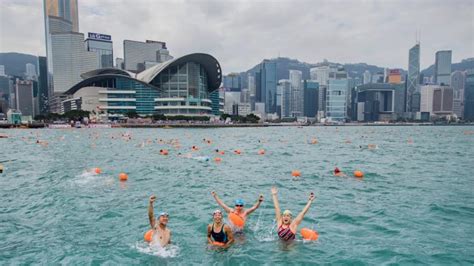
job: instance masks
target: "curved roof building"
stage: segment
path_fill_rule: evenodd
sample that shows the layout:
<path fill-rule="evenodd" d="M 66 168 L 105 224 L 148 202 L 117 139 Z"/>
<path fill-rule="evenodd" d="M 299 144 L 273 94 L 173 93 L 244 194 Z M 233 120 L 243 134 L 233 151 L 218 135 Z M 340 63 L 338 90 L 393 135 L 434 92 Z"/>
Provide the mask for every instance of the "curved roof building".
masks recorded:
<path fill-rule="evenodd" d="M 116 68 L 107 68 L 90 71 L 80 75 L 84 79 L 72 87 L 65 93 L 80 101 L 80 109 L 104 113 L 108 116 L 121 116 L 129 112 L 134 112 L 144 115 L 154 114 L 177 115 L 211 115 L 211 105 L 210 94 L 218 89 L 221 83 L 222 76 L 219 62 L 211 55 L 200 53 L 195 53 L 173 59 L 154 66 L 137 74 Z"/>

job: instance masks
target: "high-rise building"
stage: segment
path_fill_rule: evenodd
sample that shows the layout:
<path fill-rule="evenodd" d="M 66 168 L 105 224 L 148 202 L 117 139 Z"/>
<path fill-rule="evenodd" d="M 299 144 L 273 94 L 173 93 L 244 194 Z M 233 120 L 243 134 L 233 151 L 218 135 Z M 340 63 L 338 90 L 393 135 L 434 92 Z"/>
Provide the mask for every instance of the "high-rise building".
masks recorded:
<path fill-rule="evenodd" d="M 256 89 L 256 83 L 255 76 L 249 75 L 248 76 L 248 86 L 249 92 L 250 94 L 249 99 L 251 106 L 251 111 L 253 111 L 255 110 L 256 94 L 257 94 Z"/>
<path fill-rule="evenodd" d="M 287 118 L 291 117 L 291 84 L 290 80 L 284 79 L 280 80 L 279 79 L 278 86 L 279 90 L 281 91 L 281 113 L 280 117 L 283 118 Z"/>
<path fill-rule="evenodd" d="M 372 83 L 384 83 L 384 73 L 382 72 L 378 72 L 372 75 Z"/>
<path fill-rule="evenodd" d="M 406 112 L 419 112 L 419 106 L 420 105 L 416 106 L 413 100 L 413 94 L 417 92 L 419 93 L 419 85 L 421 81 L 420 78 L 420 44 L 418 43 L 409 50 L 408 74 L 407 81 L 407 87 Z"/>
<path fill-rule="evenodd" d="M 451 87 L 444 85 L 425 85 L 420 88 L 421 93 L 420 110 L 422 112 L 429 112 L 431 116 L 445 116 L 453 114 L 453 90 Z"/>
<path fill-rule="evenodd" d="M 330 79 L 328 85 L 326 96 L 326 116 L 330 122 L 344 122 L 346 119 L 347 109 L 347 105 L 346 107 L 347 102 L 346 98 L 348 90 L 348 81 L 345 77 L 341 79 Z"/>
<path fill-rule="evenodd" d="M 5 68 L 4 65 L 0 65 L 0 76 L 3 76 L 1 77 L 6 76 L 5 72 Z"/>
<path fill-rule="evenodd" d="M 353 115 L 354 120 L 367 122 L 372 121 L 390 121 L 402 117 L 405 109 L 404 103 L 405 93 L 405 88 L 404 84 L 376 83 L 357 86 L 355 91 L 356 95 L 354 104 L 355 108 Z"/>
<path fill-rule="evenodd" d="M 106 34 L 94 33 L 89 32 L 88 37 L 85 41 L 86 50 L 91 52 L 95 52 L 98 60 L 96 68 L 109 68 L 113 67 L 113 45 L 111 36 Z"/>
<path fill-rule="evenodd" d="M 474 121 L 474 69 L 471 69 L 466 71 L 466 76 L 464 94 L 464 118 L 465 120 Z"/>
<path fill-rule="evenodd" d="M 48 76 L 47 65 L 47 61 L 46 57 L 40 56 L 39 55 L 37 64 L 38 66 L 38 104 L 39 114 L 47 114 L 49 111 L 49 99 L 48 82 L 47 84 L 48 79 L 47 74 Z"/>
<path fill-rule="evenodd" d="M 363 74 L 363 84 L 366 84 L 371 83 L 371 75 L 370 71 L 366 70 L 365 71 Z"/>
<path fill-rule="evenodd" d="M 304 105 L 304 110 L 303 115 L 307 117 L 315 118 L 318 110 L 318 98 L 319 94 L 318 89 L 319 91 L 319 85 L 316 81 L 312 80 L 304 80 L 304 87 L 303 85 L 304 95 L 303 100 L 304 102 L 303 107 Z"/>
<path fill-rule="evenodd" d="M 34 64 L 28 63 L 26 65 L 26 70 L 25 75 L 26 79 L 31 80 L 35 80 L 37 79 L 36 68 Z"/>
<path fill-rule="evenodd" d="M 45 20 L 49 16 L 59 17 L 70 22 L 72 26 L 71 30 L 75 32 L 79 32 L 78 11 L 78 5 L 77 0 L 44 0 L 44 4 Z"/>
<path fill-rule="evenodd" d="M 402 80 L 401 77 L 401 73 L 400 69 L 389 69 L 388 73 L 387 82 L 387 83 L 396 84 L 401 84 Z"/>
<path fill-rule="evenodd" d="M 303 116 L 304 108 L 303 104 L 304 104 L 303 98 L 304 94 L 303 89 L 302 71 L 296 70 L 289 70 L 289 78 L 291 85 L 291 102 L 290 107 L 291 105 L 290 113 L 292 117 L 298 117 Z"/>
<path fill-rule="evenodd" d="M 260 65 L 259 71 L 260 85 L 260 93 L 261 95 L 260 100 L 265 103 L 265 113 L 276 113 L 276 97 L 277 75 L 277 70 L 276 63 L 269 60 L 264 60 Z"/>
<path fill-rule="evenodd" d="M 242 88 L 241 78 L 239 73 L 230 73 L 230 74 L 223 76 L 223 87 L 226 89 L 233 91 L 240 91 Z"/>
<path fill-rule="evenodd" d="M 434 83 L 438 84 L 439 85 L 443 84 L 446 85 L 450 85 L 451 79 L 451 71 L 452 55 L 452 51 L 450 50 L 446 50 L 444 51 L 440 51 L 436 52 L 436 55 L 434 69 L 434 76 L 435 78 Z"/>
<path fill-rule="evenodd" d="M 311 79 L 316 81 L 317 82 L 321 85 L 327 85 L 330 77 L 330 73 L 333 72 L 337 71 L 336 70 L 335 68 L 328 65 L 325 65 L 316 67 L 310 69 L 310 75 Z"/>
<path fill-rule="evenodd" d="M 452 86 L 454 92 L 453 101 L 453 110 L 457 117 L 461 118 L 462 116 L 463 118 L 464 108 L 464 97 L 465 81 L 466 77 L 464 72 L 460 71 L 454 71 L 451 75 L 451 88 Z"/>
<path fill-rule="evenodd" d="M 146 42 L 142 42 L 129 40 L 124 40 L 123 44 L 124 50 L 124 66 L 125 70 L 136 72 L 140 72 L 146 69 L 145 66 L 145 62 L 154 62 L 161 63 L 168 60 L 172 59 L 167 50 L 166 43 L 158 41 L 146 40 Z M 160 51 L 165 49 L 166 51 Z"/>
<path fill-rule="evenodd" d="M 15 91 L 16 99 L 16 109 L 20 110 L 22 114 L 22 115 L 35 117 L 33 116 L 35 116 L 34 108 L 33 89 L 33 83 L 31 80 L 27 80 L 23 81 L 18 79 L 16 81 Z"/>
<path fill-rule="evenodd" d="M 124 69 L 124 62 L 123 58 L 116 58 L 116 62 L 115 67 L 119 69 Z"/>

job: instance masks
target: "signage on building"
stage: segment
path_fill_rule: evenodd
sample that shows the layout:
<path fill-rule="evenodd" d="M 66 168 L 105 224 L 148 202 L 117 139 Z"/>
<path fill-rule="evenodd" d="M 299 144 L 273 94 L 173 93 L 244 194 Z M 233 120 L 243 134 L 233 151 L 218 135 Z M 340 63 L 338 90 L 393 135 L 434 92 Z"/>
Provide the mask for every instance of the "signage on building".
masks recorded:
<path fill-rule="evenodd" d="M 109 35 L 104 34 L 96 33 L 89 32 L 88 34 L 88 38 L 97 40 L 110 41 L 111 41 L 111 36 Z"/>

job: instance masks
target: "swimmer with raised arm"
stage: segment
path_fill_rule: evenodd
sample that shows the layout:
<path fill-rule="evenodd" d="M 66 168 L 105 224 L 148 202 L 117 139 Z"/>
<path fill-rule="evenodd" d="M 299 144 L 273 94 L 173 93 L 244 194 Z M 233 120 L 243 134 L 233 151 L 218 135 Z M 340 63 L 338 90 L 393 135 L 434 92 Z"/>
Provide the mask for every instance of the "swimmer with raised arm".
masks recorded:
<path fill-rule="evenodd" d="M 274 204 L 277 224 L 278 228 L 277 232 L 280 239 L 286 241 L 294 240 L 297 232 L 297 228 L 303 220 L 304 216 L 310 208 L 311 204 L 315 197 L 313 192 L 311 192 L 307 203 L 303 209 L 293 221 L 292 216 L 293 218 L 291 211 L 285 210 L 282 215 L 278 201 L 277 194 L 277 187 L 272 187 L 271 191 Z"/>
<path fill-rule="evenodd" d="M 241 199 L 237 199 L 235 202 L 235 208 L 233 209 L 226 205 L 217 195 L 215 191 L 212 191 L 211 194 L 219 205 L 225 210 L 227 214 L 233 213 L 242 218 L 245 224 L 245 222 L 248 216 L 258 208 L 263 200 L 263 195 L 260 194 L 258 199 L 256 203 L 250 208 L 246 210 L 244 208 L 244 201 Z M 242 230 L 243 229 L 236 225 L 232 225 L 234 229 Z"/>
<path fill-rule="evenodd" d="M 230 247 L 234 241 L 233 233 L 229 225 L 223 224 L 223 216 L 221 210 L 215 210 L 213 213 L 213 224 L 208 224 L 207 229 L 207 239 L 209 244 L 226 248 Z"/>
<path fill-rule="evenodd" d="M 151 243 L 156 243 L 156 240 L 163 247 L 171 243 L 171 231 L 167 227 L 168 220 L 169 216 L 167 212 L 161 212 L 156 220 L 154 215 L 153 204 L 156 199 L 154 195 L 149 198 L 148 214 L 150 225 L 153 231 L 153 237 Z"/>

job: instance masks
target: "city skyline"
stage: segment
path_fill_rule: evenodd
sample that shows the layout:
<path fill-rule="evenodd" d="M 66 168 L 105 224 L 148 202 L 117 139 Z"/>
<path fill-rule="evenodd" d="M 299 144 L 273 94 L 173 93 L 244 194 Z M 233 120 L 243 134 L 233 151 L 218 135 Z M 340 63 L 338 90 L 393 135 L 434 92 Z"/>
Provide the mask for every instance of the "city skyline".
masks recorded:
<path fill-rule="evenodd" d="M 434 63 L 436 50 L 453 50 L 453 63 L 474 55 L 474 24 L 470 23 L 474 18 L 472 1 L 423 1 L 412 3 L 405 1 L 396 1 L 385 3 L 366 1 L 340 2 L 335 3 L 299 1 L 291 2 L 279 2 L 261 1 L 257 2 L 235 1 L 218 2 L 208 1 L 191 1 L 185 3 L 140 1 L 131 9 L 124 1 L 122 5 L 116 1 L 79 1 L 79 32 L 96 32 L 111 35 L 114 42 L 114 57 L 123 57 L 123 39 L 142 41 L 147 39 L 167 42 L 171 55 L 180 55 L 195 51 L 213 54 L 222 64 L 224 73 L 245 71 L 267 58 L 274 58 L 280 55 L 311 63 L 321 62 L 325 59 L 341 63 L 356 63 L 363 62 L 385 67 L 408 69 L 408 55 L 406 51 L 416 44 L 416 32 L 421 32 L 420 68 L 424 69 Z M 2 25 L 9 25 L 15 21 L 15 27 L 2 27 L 1 52 L 23 52 L 41 56 L 46 54 L 44 32 L 42 1 L 2 1 Z M 226 14 L 232 9 L 232 17 Z"/>

